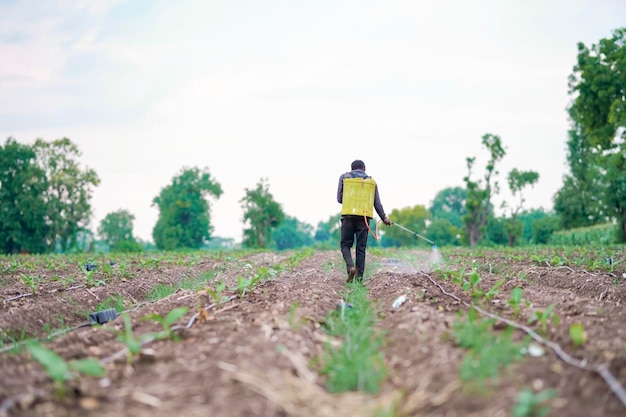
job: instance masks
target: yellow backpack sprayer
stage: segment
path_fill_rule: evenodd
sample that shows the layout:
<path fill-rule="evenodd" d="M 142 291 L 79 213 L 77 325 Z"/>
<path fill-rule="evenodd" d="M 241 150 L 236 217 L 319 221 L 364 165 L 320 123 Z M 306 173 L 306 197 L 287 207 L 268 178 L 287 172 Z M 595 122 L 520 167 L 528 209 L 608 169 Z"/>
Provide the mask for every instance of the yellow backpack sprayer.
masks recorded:
<path fill-rule="evenodd" d="M 345 178 L 343 181 L 343 194 L 341 215 L 362 215 L 370 233 L 375 239 L 379 240 L 378 229 L 380 219 L 376 224 L 376 233 L 374 234 L 369 226 L 368 218 L 373 218 L 373 210 L 376 186 L 375 180 L 370 177 L 365 178 Z"/>

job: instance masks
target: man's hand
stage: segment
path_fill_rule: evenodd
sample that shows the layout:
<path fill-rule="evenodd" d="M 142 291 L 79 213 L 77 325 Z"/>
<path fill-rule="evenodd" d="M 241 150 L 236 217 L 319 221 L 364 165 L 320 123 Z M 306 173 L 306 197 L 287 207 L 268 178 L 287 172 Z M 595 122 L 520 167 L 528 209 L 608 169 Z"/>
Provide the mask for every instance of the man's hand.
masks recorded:
<path fill-rule="evenodd" d="M 383 219 L 383 223 L 388 226 L 391 226 L 392 224 L 392 222 L 388 219 L 390 218 L 386 217 Z"/>

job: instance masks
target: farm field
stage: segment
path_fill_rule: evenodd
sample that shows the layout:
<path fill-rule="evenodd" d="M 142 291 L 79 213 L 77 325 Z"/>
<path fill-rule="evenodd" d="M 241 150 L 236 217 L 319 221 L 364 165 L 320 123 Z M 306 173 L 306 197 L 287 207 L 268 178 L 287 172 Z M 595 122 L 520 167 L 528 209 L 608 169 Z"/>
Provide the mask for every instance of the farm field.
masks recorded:
<path fill-rule="evenodd" d="M 364 284 L 345 284 L 345 270 L 339 251 L 307 250 L 284 252 L 199 252 L 180 254 L 29 256 L 0 257 L 0 373 L 0 416 L 405 416 L 540 416 L 544 406 L 551 416 L 626 416 L 626 309 L 626 248 L 607 249 L 453 249 L 439 253 L 428 250 L 369 250 Z M 329 331 L 329 323 L 353 314 L 349 296 L 364 288 L 375 319 L 371 325 L 381 341 L 377 354 L 367 356 L 351 368 L 329 371 L 330 355 L 348 341 Z M 85 375 L 78 368 L 73 379 L 55 383 L 28 347 L 30 338 L 59 355 L 64 366 L 86 358 L 95 358 L 105 370 L 102 376 Z M 373 388 L 339 392 L 328 380 L 371 368 L 365 362 L 373 357 L 380 384 Z M 118 316 L 103 324 L 89 324 L 88 314 L 115 308 Z M 394 308 L 393 303 L 403 294 L 407 300 Z M 373 375 L 365 372 L 357 377 L 364 382 Z"/>

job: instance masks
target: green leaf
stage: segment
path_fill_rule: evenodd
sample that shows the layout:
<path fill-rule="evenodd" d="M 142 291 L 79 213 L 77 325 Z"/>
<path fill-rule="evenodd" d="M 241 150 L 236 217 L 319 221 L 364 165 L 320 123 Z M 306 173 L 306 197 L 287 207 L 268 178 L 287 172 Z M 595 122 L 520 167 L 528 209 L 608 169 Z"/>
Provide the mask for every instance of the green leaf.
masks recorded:
<path fill-rule="evenodd" d="M 519 305 L 521 303 L 523 290 L 521 287 L 515 287 L 511 292 L 511 297 L 509 301 L 509 304 L 515 305 Z"/>
<path fill-rule="evenodd" d="M 105 372 L 104 368 L 98 360 L 94 358 L 82 358 L 84 359 L 74 360 L 69 362 L 69 367 L 73 370 L 85 375 L 99 377 L 104 376 Z"/>
<path fill-rule="evenodd" d="M 186 306 L 183 307 L 175 308 L 168 313 L 164 321 L 164 325 L 168 327 L 186 314 L 189 308 Z"/>
<path fill-rule="evenodd" d="M 32 357 L 43 366 L 47 374 L 53 381 L 62 382 L 70 380 L 72 376 L 68 365 L 63 358 L 53 351 L 42 346 L 36 343 L 30 343 L 26 345 Z"/>
<path fill-rule="evenodd" d="M 469 277 L 470 283 L 472 287 L 476 286 L 480 281 L 481 283 L 481 278 L 476 270 L 475 269 L 470 273 Z"/>
<path fill-rule="evenodd" d="M 587 340 L 587 336 L 586 332 L 582 323 L 574 323 L 569 328 L 569 333 L 572 340 L 575 346 L 580 346 L 585 344 Z"/>

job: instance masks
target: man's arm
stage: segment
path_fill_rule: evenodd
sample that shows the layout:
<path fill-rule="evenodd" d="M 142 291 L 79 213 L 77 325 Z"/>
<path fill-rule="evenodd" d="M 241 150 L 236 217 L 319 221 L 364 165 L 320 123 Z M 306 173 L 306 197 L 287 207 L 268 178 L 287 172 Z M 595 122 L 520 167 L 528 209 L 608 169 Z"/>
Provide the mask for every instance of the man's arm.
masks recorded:
<path fill-rule="evenodd" d="M 374 205 L 374 207 L 376 211 L 384 223 L 385 225 L 390 226 L 391 222 L 385 213 L 384 209 L 380 200 L 378 189 L 377 185 L 375 188 Z"/>
<path fill-rule="evenodd" d="M 337 199 L 338 203 L 342 204 L 343 192 L 343 182 L 345 175 L 346 174 L 342 174 L 339 179 L 338 187 L 337 192 Z"/>

